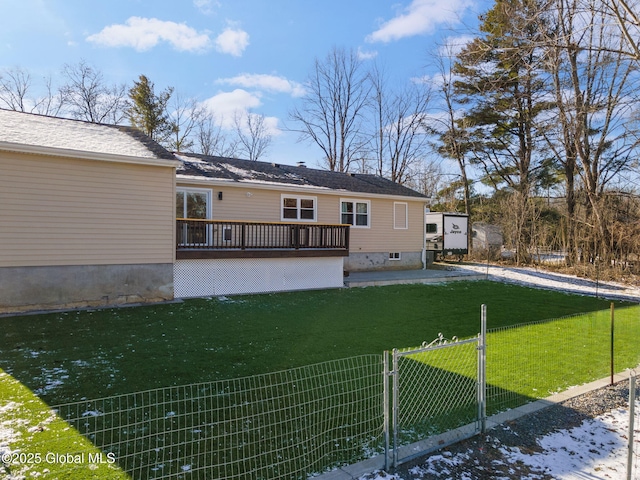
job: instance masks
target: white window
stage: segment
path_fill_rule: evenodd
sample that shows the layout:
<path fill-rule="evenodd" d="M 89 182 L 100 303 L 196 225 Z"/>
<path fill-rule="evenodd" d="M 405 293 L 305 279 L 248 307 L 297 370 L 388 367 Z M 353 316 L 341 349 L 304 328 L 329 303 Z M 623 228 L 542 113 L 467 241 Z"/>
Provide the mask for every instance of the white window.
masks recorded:
<path fill-rule="evenodd" d="M 176 218 L 190 220 L 192 221 L 180 221 L 179 225 L 181 226 L 177 231 L 177 241 L 180 246 L 197 246 L 208 245 L 211 239 L 212 231 L 211 225 L 198 220 L 211 219 L 211 190 L 204 189 L 186 188 L 177 187 L 176 190 Z"/>
<path fill-rule="evenodd" d="M 351 225 L 357 228 L 369 228 L 371 224 L 370 219 L 370 201 L 362 201 L 342 199 L 341 202 L 341 223 Z"/>
<path fill-rule="evenodd" d="M 317 197 L 306 197 L 287 195 L 281 195 L 281 201 L 282 205 L 281 216 L 282 221 L 290 221 L 294 220 L 303 221 L 316 221 L 317 215 L 316 211 L 317 207 Z"/>
<path fill-rule="evenodd" d="M 176 218 L 195 219 L 206 219 L 211 218 L 211 190 L 190 188 L 182 188 L 178 187 L 176 190 Z"/>
<path fill-rule="evenodd" d="M 389 260 L 392 261 L 397 261 L 401 260 L 401 253 L 399 252 L 390 252 L 389 255 Z"/>
<path fill-rule="evenodd" d="M 404 202 L 394 202 L 394 229 L 408 229 L 408 203 Z"/>

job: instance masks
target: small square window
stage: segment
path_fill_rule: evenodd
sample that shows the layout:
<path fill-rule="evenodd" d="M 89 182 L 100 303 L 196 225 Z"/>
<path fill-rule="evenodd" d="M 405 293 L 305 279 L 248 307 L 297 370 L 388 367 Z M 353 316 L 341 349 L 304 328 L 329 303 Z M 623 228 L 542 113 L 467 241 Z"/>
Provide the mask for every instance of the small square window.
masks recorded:
<path fill-rule="evenodd" d="M 341 203 L 341 223 L 351 225 L 357 227 L 370 227 L 370 206 L 369 202 L 360 202 L 344 200 Z"/>
<path fill-rule="evenodd" d="M 390 252 L 389 255 L 389 260 L 393 261 L 397 261 L 401 260 L 401 253 L 399 252 Z"/>

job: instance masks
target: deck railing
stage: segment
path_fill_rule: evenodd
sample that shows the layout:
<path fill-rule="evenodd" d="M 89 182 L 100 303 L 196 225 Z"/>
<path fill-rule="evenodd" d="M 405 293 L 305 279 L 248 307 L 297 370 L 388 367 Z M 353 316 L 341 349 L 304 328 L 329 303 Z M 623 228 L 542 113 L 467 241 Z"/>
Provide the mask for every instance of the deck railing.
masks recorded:
<path fill-rule="evenodd" d="M 312 249 L 349 251 L 349 225 L 305 224 L 231 221 L 215 220 L 177 219 L 177 250 L 287 250 Z"/>

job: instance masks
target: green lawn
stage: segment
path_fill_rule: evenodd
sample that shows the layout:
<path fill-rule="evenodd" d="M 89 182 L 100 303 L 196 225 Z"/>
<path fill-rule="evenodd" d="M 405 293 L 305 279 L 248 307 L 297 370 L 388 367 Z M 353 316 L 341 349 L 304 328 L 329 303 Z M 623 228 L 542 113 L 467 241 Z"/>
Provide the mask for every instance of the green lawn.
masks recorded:
<path fill-rule="evenodd" d="M 117 465 L 114 458 L 104 454 L 95 446 L 52 412 L 47 405 L 22 384 L 0 370 L 0 410 L 1 420 L 0 425 L 4 441 L 10 445 L 9 451 L 0 448 L 0 452 L 4 453 L 0 467 L 0 478 L 6 475 L 16 479 L 53 475 L 58 479 L 105 479 L 123 480 L 130 478 Z"/>
<path fill-rule="evenodd" d="M 446 337 L 469 337 L 479 332 L 480 304 L 488 304 L 489 327 L 493 328 L 589 311 L 608 309 L 609 301 L 498 283 L 479 281 L 432 285 L 406 285 L 230 297 L 226 299 L 199 299 L 164 305 L 2 318 L 0 334 L 0 367 L 32 390 L 50 404 L 55 404 L 174 385 L 233 378 L 276 371 L 330 360 L 416 345 L 433 340 L 440 332 Z"/>
<path fill-rule="evenodd" d="M 57 450 L 61 452 L 98 451 L 48 410 L 43 400 L 52 405 L 134 392 L 138 394 L 62 406 L 60 414 L 95 443 L 116 457 L 122 470 L 179 474 L 185 468 L 206 468 L 210 477 L 216 478 L 260 468 L 267 472 L 303 476 L 381 452 L 382 408 L 377 401 L 382 381 L 379 371 L 382 351 L 419 345 L 438 337 L 474 337 L 480 329 L 480 304 L 487 304 L 490 330 L 488 341 L 489 401 L 492 411 L 513 407 L 550 391 L 607 374 L 608 301 L 491 282 L 459 282 L 440 285 L 406 285 L 204 299 L 152 306 L 0 318 L 0 408 L 13 418 L 11 447 L 35 454 Z M 473 421 L 475 413 L 475 344 L 469 344 L 462 363 L 459 348 L 428 353 L 422 358 L 407 357 L 411 368 L 418 368 L 417 377 L 406 377 L 407 387 L 400 428 L 402 441 L 410 441 Z M 616 341 L 621 361 L 637 366 L 640 307 L 619 303 Z M 84 461 L 80 467 L 57 465 L 49 469 L 59 478 L 121 477 L 121 471 L 113 464 L 92 465 Z M 509 326 L 597 310 L 569 321 L 546 322 L 514 328 Z M 341 359 L 357 357 L 363 367 L 344 370 Z M 194 388 L 146 390 L 200 382 Z M 340 419 L 335 426 L 310 420 L 313 414 L 324 420 Z M 243 461 L 259 454 L 262 462 L 254 465 Z M 263 454 L 267 437 L 274 457 Z M 346 391 L 353 406 L 341 403 Z M 25 474 L 42 473 L 38 464 Z M 274 397 L 258 398 L 259 392 L 273 393 Z M 327 452 L 313 460 L 319 447 Z M 339 382 L 325 385 L 333 374 Z M 298 438 L 305 438 L 309 445 L 296 443 Z M 251 444 L 249 433 L 260 440 Z M 319 377 L 324 387 L 316 392 Z M 51 437 L 43 444 L 34 440 Z"/>

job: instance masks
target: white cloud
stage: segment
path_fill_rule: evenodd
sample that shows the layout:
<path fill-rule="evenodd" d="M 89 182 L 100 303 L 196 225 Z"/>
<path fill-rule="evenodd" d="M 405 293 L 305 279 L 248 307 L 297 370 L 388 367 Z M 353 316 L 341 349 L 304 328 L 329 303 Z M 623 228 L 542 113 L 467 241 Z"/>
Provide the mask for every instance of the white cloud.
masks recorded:
<path fill-rule="evenodd" d="M 245 88 L 253 88 L 266 91 L 289 94 L 294 97 L 300 97 L 305 95 L 305 90 L 303 85 L 299 83 L 291 81 L 284 77 L 275 75 L 261 74 L 242 74 L 237 76 L 218 80 L 218 83 L 239 86 Z"/>
<path fill-rule="evenodd" d="M 201 13 L 206 14 L 210 14 L 214 13 L 215 9 L 221 6 L 220 2 L 217 0 L 193 0 L 194 5 Z"/>
<path fill-rule="evenodd" d="M 388 21 L 383 23 L 380 28 L 366 37 L 366 41 L 373 43 L 378 42 L 386 43 L 404 38 L 433 32 L 437 25 L 444 23 L 457 22 L 461 12 L 472 4 L 472 0 L 412 0 L 411 4 L 403 10 L 400 14 Z"/>
<path fill-rule="evenodd" d="M 235 129 L 235 120 L 238 119 L 241 125 L 246 124 L 246 118 L 250 115 L 258 115 L 251 110 L 263 105 L 260 96 L 242 89 L 236 89 L 230 92 L 221 92 L 201 103 L 207 110 L 213 114 L 217 123 L 224 129 L 231 130 Z M 264 123 L 267 130 L 271 135 L 278 135 L 283 132 L 279 127 L 279 122 L 278 118 L 264 116 Z"/>
<path fill-rule="evenodd" d="M 467 35 L 463 35 L 459 36 L 453 37 L 448 37 L 444 40 L 444 44 L 439 48 L 439 53 L 444 57 L 453 57 L 460 53 L 464 47 L 474 39 L 474 37 Z"/>
<path fill-rule="evenodd" d="M 219 52 L 236 56 L 241 56 L 243 52 L 249 44 L 249 37 L 248 33 L 240 29 L 235 29 L 230 27 L 226 29 L 217 37 L 215 42 L 216 48 Z"/>
<path fill-rule="evenodd" d="M 358 47 L 357 54 L 359 59 L 362 60 L 371 60 L 377 57 L 379 52 L 375 51 L 365 51 Z"/>
<path fill-rule="evenodd" d="M 221 92 L 203 102 L 205 107 L 214 114 L 219 124 L 226 128 L 233 128 L 234 117 L 239 114 L 244 115 L 248 111 L 262 105 L 260 97 L 243 89 L 236 89 L 230 92 Z"/>
<path fill-rule="evenodd" d="M 88 36 L 87 41 L 110 47 L 131 47 L 138 51 L 146 51 L 154 47 L 163 41 L 170 43 L 177 51 L 190 51 L 197 52 L 207 50 L 211 45 L 211 41 L 207 33 L 199 33 L 194 29 L 182 23 L 177 23 L 170 21 L 163 21 L 153 18 L 130 17 L 124 24 L 117 24 L 105 27 L 101 32 Z"/>

